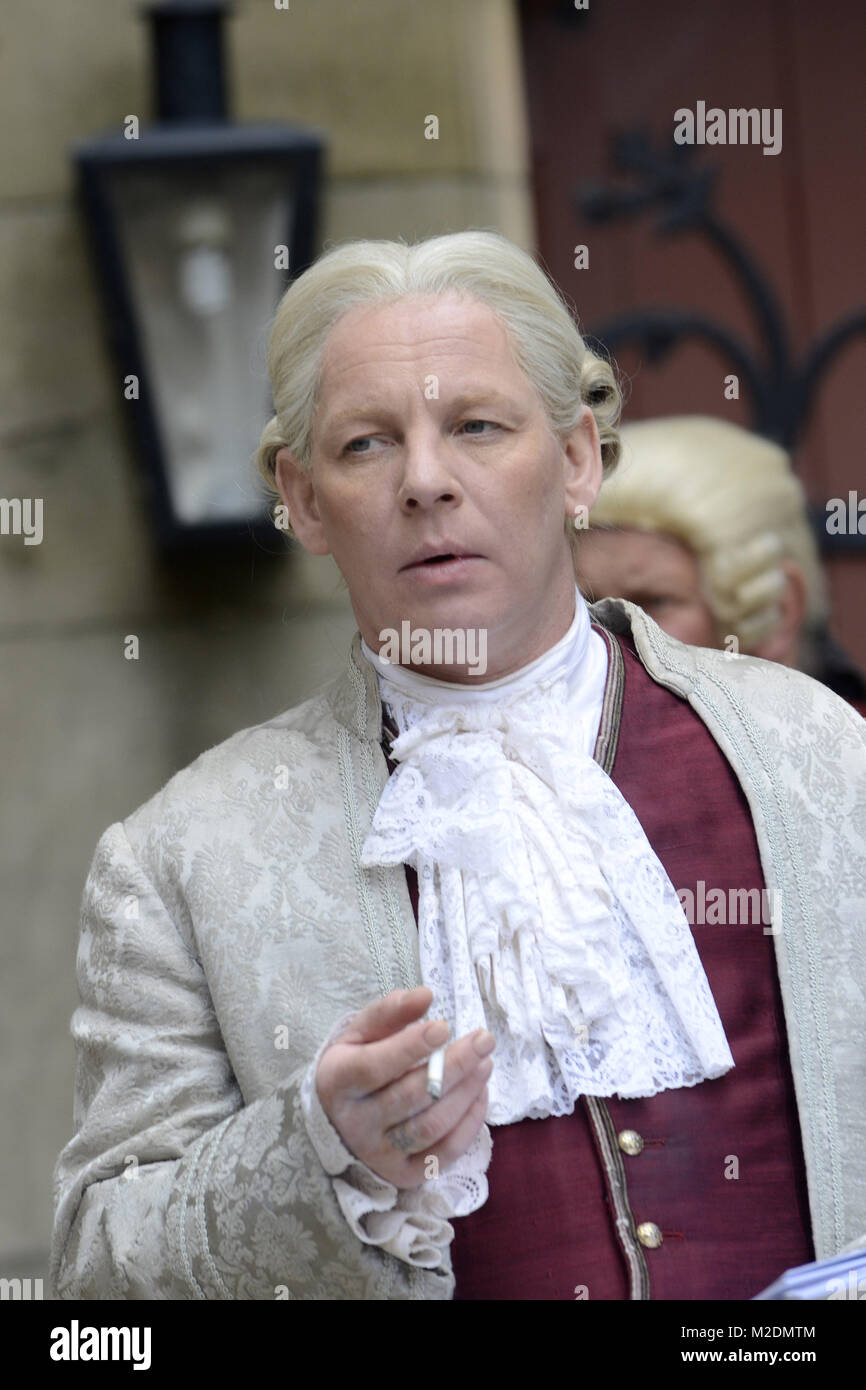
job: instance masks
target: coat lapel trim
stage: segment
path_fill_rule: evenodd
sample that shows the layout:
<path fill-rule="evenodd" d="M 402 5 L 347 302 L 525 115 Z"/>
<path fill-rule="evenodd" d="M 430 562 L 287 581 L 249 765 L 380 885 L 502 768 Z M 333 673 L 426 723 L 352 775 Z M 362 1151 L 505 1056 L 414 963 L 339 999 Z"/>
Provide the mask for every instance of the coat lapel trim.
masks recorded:
<path fill-rule="evenodd" d="M 618 601 L 629 617 L 632 636 L 639 655 L 650 676 L 688 699 L 729 761 L 751 808 L 766 885 L 778 890 L 783 911 L 773 922 L 774 943 L 788 1037 L 789 1052 L 798 1108 L 817 1259 L 838 1251 L 844 1239 L 844 1208 L 839 1131 L 831 1056 L 832 1048 L 817 927 L 806 871 L 806 862 L 790 813 L 788 799 L 766 756 L 759 728 L 729 682 L 714 668 L 716 653 L 686 646 L 669 638 L 636 606 Z"/>

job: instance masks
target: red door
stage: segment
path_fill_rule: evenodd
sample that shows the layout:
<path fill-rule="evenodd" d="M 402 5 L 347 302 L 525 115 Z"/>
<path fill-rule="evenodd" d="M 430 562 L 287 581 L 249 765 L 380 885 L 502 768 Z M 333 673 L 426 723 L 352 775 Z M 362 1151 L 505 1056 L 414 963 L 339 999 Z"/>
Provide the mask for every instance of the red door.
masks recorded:
<path fill-rule="evenodd" d="M 855 310 L 866 311 L 866 166 L 863 153 L 866 134 L 866 9 L 859 0 L 727 0 L 589 0 L 589 9 L 577 10 L 571 0 L 521 0 L 520 13 L 531 136 L 538 251 L 545 267 L 575 304 L 583 329 L 592 330 L 616 315 L 649 307 L 684 308 L 719 323 L 750 351 L 762 353 L 753 304 L 734 272 L 705 236 L 687 231 L 673 235 L 657 233 L 658 209 L 602 224 L 586 218 L 577 195 L 587 182 L 637 188 L 639 183 L 614 169 L 610 156 L 616 133 L 643 128 L 658 154 L 671 155 L 677 110 L 753 108 L 767 112 L 767 133 L 778 109 L 781 147 L 775 155 L 752 143 L 707 144 L 690 149 L 694 168 L 714 173 L 713 209 L 742 242 L 780 304 L 794 360 L 801 361 L 826 329 Z M 866 337 L 861 333 L 840 352 L 823 378 L 796 447 L 799 472 L 815 504 L 853 491 L 866 500 Z M 707 413 L 754 426 L 751 404 L 744 388 L 738 401 L 724 399 L 724 377 L 735 369 L 725 357 L 698 339 L 686 339 L 659 364 L 651 364 L 634 348 L 615 352 L 629 383 L 626 419 L 673 413 Z M 826 556 L 834 608 L 833 630 L 860 666 L 866 668 L 866 541 L 862 535 L 859 552 L 849 548 Z M 588 268 L 575 268 L 575 247 L 588 248 Z"/>

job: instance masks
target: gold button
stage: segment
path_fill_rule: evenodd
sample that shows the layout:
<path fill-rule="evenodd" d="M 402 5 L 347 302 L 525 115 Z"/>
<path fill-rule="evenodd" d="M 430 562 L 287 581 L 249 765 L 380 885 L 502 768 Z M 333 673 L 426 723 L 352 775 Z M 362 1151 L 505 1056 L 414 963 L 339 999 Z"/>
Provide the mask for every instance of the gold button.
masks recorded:
<path fill-rule="evenodd" d="M 644 1247 L 652 1249 L 659 1247 L 662 1243 L 663 1237 L 661 1230 L 654 1222 L 646 1222 L 640 1224 L 637 1228 L 637 1238 Z"/>
<path fill-rule="evenodd" d="M 631 1129 L 625 1129 L 620 1131 L 617 1137 L 618 1144 L 621 1150 L 627 1154 L 633 1156 L 640 1154 L 644 1146 L 644 1141 L 639 1133 Z"/>

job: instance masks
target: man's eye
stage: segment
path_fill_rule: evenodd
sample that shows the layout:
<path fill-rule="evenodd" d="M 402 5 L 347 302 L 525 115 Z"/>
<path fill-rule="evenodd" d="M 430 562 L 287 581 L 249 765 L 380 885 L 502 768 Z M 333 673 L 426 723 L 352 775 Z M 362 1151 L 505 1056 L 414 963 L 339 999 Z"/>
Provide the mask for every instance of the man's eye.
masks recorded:
<path fill-rule="evenodd" d="M 369 452 L 369 449 L 357 448 L 353 446 L 368 444 L 374 437 L 372 436 L 364 436 L 348 441 L 342 453 L 363 454 Z"/>
<path fill-rule="evenodd" d="M 483 419 L 475 419 L 464 422 L 462 428 L 466 429 L 469 426 L 477 425 L 488 426 L 493 429 L 497 428 L 496 423 Z M 469 431 L 472 433 L 476 433 L 476 431 Z"/>

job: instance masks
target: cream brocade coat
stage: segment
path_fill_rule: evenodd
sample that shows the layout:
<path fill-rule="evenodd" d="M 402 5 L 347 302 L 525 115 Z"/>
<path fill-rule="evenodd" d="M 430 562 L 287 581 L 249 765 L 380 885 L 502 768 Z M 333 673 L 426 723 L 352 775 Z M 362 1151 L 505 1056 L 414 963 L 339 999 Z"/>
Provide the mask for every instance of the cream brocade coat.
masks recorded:
<path fill-rule="evenodd" d="M 455 1287 L 447 1250 L 438 1269 L 418 1268 L 355 1236 L 335 1198 L 335 1175 L 351 1161 L 317 1104 L 312 1122 L 301 1112 L 301 1081 L 338 1018 L 390 990 L 420 984 L 416 927 L 403 865 L 362 869 L 358 855 L 389 773 L 381 747 L 381 708 L 375 671 L 363 657 L 356 633 L 345 673 L 312 699 L 205 752 L 123 822 L 110 825 L 99 841 L 84 892 L 78 970 L 81 1003 L 71 1025 L 77 1048 L 74 1135 L 57 1162 L 50 1280 L 61 1299 L 450 1299 Z M 589 608 L 593 619 L 614 631 L 629 632 L 650 677 L 690 701 L 733 767 L 751 807 L 767 887 L 782 910 L 774 936 L 806 1165 L 813 1236 L 819 1259 L 866 1243 L 866 722 L 837 696 L 802 674 L 774 664 L 680 644 L 629 602 L 606 600 Z M 327 1170 L 310 1138 L 310 1123 L 334 1157 Z"/>

